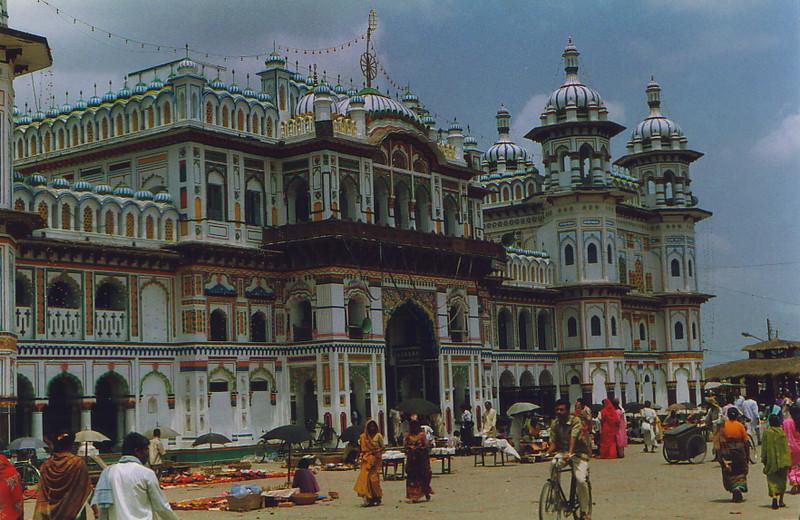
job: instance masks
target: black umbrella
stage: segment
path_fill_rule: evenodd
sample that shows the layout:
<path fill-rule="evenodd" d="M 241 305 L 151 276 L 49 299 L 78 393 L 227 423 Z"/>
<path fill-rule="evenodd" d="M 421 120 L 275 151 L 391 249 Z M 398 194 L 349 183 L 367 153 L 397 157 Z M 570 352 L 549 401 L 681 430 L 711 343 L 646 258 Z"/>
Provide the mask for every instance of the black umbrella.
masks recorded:
<path fill-rule="evenodd" d="M 225 444 L 233 442 L 223 435 L 215 433 L 207 433 L 209 434 L 204 434 L 196 438 L 192 445 L 194 447 L 205 444 L 209 444 L 212 466 L 214 462 L 213 459 L 213 450 L 211 450 L 211 444 Z"/>
<path fill-rule="evenodd" d="M 357 442 L 361 434 L 364 431 L 364 427 L 360 425 L 353 425 L 346 428 L 339 437 L 341 441 L 348 442 Z"/>
<path fill-rule="evenodd" d="M 291 424 L 275 428 L 264 434 L 262 438 L 266 440 L 274 439 L 286 441 L 288 447 L 287 470 L 287 478 L 291 479 L 291 450 L 292 444 L 298 444 L 304 442 L 313 440 L 311 433 L 305 427 L 295 424 Z"/>
<path fill-rule="evenodd" d="M 646 406 L 643 404 L 635 402 L 629 402 L 624 405 L 624 410 L 629 413 L 637 413 Z"/>
<path fill-rule="evenodd" d="M 394 407 L 397 410 L 408 414 L 429 415 L 442 413 L 438 405 L 425 399 L 417 398 L 410 398 L 402 401 Z"/>

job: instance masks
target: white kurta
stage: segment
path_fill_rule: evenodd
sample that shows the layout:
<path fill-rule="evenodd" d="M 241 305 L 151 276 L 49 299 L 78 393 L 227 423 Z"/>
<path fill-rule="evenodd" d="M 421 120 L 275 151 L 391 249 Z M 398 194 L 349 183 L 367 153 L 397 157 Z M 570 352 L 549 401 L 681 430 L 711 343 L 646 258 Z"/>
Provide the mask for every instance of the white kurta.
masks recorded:
<path fill-rule="evenodd" d="M 105 469 L 108 473 L 114 504 L 109 508 L 100 507 L 100 520 L 152 520 L 156 519 L 169 520 L 178 520 L 161 489 L 155 474 L 152 470 L 140 464 L 133 462 L 122 462 Z"/>

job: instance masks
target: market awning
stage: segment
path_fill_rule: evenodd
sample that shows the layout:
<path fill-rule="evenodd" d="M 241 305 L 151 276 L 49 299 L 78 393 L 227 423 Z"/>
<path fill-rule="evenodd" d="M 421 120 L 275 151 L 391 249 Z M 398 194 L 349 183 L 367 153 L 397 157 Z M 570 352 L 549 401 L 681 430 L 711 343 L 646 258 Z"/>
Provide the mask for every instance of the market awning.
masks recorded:
<path fill-rule="evenodd" d="M 751 376 L 762 376 L 786 374 L 800 374 L 800 357 L 793 357 L 789 358 L 765 359 L 747 359 L 734 361 L 706 368 L 705 375 L 706 379 L 727 379 L 736 377 Z"/>

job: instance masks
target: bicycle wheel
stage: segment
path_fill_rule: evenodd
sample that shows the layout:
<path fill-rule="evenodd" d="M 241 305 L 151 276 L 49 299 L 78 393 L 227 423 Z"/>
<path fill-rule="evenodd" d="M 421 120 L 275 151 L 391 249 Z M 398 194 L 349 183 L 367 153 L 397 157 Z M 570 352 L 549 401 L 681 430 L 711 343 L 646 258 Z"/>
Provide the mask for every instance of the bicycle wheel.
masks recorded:
<path fill-rule="evenodd" d="M 564 503 L 560 487 L 554 484 L 551 480 L 547 480 L 543 486 L 540 497 L 539 506 L 539 520 L 561 520 L 563 517 Z"/>
<path fill-rule="evenodd" d="M 755 441 L 752 435 L 748 434 L 749 450 L 749 459 L 751 464 L 756 464 L 759 460 L 759 447 Z"/>
<path fill-rule="evenodd" d="M 588 489 L 588 494 L 587 509 L 586 513 L 591 516 L 593 502 L 591 482 L 587 473 L 587 479 L 586 481 Z M 576 503 L 575 508 L 572 513 L 574 520 L 580 520 L 582 515 L 579 503 Z M 577 495 L 575 499 L 577 502 Z"/>
<path fill-rule="evenodd" d="M 34 489 L 37 487 L 40 477 L 40 472 L 31 464 L 25 463 L 23 464 L 19 464 L 16 468 L 19 474 L 24 489 Z"/>
<path fill-rule="evenodd" d="M 688 461 L 693 464 L 697 464 L 702 463 L 705 459 L 707 451 L 707 444 L 704 438 L 699 435 L 697 435 L 690 438 L 687 442 L 687 447 Z"/>
<path fill-rule="evenodd" d="M 266 440 L 262 439 L 258 441 L 255 450 L 255 455 L 257 461 L 262 463 L 266 461 L 267 457 L 267 445 Z"/>

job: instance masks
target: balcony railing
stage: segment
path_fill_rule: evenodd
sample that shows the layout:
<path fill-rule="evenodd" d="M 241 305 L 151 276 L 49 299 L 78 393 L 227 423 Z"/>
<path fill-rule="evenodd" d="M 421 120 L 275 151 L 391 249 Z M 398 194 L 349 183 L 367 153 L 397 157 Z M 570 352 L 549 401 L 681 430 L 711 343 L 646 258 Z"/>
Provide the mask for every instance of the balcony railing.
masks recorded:
<path fill-rule="evenodd" d="M 16 326 L 17 334 L 19 339 L 31 339 L 34 337 L 33 324 L 33 309 L 29 307 L 16 307 L 15 315 L 16 319 Z"/>
<path fill-rule="evenodd" d="M 47 309 L 46 317 L 47 329 L 47 334 L 49 339 L 61 339 L 78 340 L 83 339 L 83 332 L 81 320 L 81 313 L 80 309 L 51 307 Z"/>
<path fill-rule="evenodd" d="M 95 337 L 100 340 L 127 340 L 127 317 L 125 311 L 105 310 L 97 310 L 95 313 Z"/>

